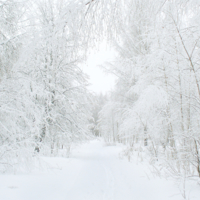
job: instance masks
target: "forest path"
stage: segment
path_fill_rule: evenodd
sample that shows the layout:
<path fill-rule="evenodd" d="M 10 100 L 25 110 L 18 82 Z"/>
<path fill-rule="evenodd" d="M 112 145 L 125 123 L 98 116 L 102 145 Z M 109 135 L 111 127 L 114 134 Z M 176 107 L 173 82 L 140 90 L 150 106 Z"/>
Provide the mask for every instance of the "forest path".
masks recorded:
<path fill-rule="evenodd" d="M 119 155 L 122 150 L 122 146 L 105 146 L 103 142 L 99 141 L 92 141 L 83 148 L 81 152 L 77 152 L 77 156 L 76 158 L 81 160 L 83 164 L 73 184 L 67 193 L 67 200 L 152 200 L 162 200 L 183 199 L 179 196 L 172 194 L 177 194 L 177 190 L 175 190 L 173 184 L 157 178 L 149 180 L 149 177 L 145 174 L 149 172 L 147 167 L 140 164 L 129 163 L 126 159 L 119 159 Z"/>
<path fill-rule="evenodd" d="M 149 179 L 146 174 L 149 168 L 145 165 L 128 162 L 126 159 L 119 159 L 119 154 L 122 150 L 122 146 L 105 146 L 102 141 L 95 140 L 81 146 L 75 150 L 71 158 L 44 158 L 46 165 L 48 164 L 50 170 L 39 171 L 32 172 L 31 174 L 11 175 L 0 175 L 0 200 L 180 200 L 182 199 L 180 195 L 173 195 L 179 193 L 172 183 L 172 182 L 156 178 Z"/>

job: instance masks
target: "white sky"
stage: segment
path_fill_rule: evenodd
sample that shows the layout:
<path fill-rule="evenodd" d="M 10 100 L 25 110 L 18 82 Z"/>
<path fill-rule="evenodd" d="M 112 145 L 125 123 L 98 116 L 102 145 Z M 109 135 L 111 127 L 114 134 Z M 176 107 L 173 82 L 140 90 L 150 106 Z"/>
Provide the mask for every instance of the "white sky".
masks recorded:
<path fill-rule="evenodd" d="M 88 88 L 92 91 L 98 94 L 101 93 L 105 94 L 107 92 L 114 88 L 115 81 L 115 77 L 113 75 L 105 73 L 99 66 L 105 62 L 112 61 L 114 58 L 114 52 L 115 51 L 108 48 L 107 49 L 105 44 L 102 44 L 100 47 L 98 53 L 97 51 L 91 52 L 88 58 L 86 65 L 83 69 L 85 73 L 87 73 L 90 77 L 89 83 L 90 81 L 91 86 Z"/>

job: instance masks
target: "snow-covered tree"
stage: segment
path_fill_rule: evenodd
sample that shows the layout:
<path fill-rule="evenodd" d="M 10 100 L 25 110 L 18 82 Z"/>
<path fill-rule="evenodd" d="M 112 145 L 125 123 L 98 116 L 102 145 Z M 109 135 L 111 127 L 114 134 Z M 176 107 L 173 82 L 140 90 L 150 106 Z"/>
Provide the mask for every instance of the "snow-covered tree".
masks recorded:
<path fill-rule="evenodd" d="M 199 26 L 198 22 L 199 12 L 199 3 L 196 1 L 141 1 L 134 0 L 126 2 L 125 6 L 126 12 L 122 15 L 121 20 L 126 19 L 126 22 L 117 27 L 118 33 L 118 40 L 113 40 L 119 55 L 116 61 L 106 66 L 107 70 L 116 75 L 117 79 L 116 89 L 112 98 L 112 105 L 118 104 L 116 109 L 120 110 L 122 120 L 119 124 L 119 139 L 126 138 L 125 142 L 130 155 L 132 150 L 142 151 L 149 155 L 152 163 L 154 163 L 158 160 L 162 161 L 164 166 L 172 173 L 176 173 L 176 176 L 182 175 L 191 176 L 199 175 L 199 114 L 199 64 L 198 60 L 199 48 Z M 103 108 L 104 118 L 109 117 L 110 113 Z M 110 134 L 109 127 L 107 127 L 108 133 L 107 138 Z"/>

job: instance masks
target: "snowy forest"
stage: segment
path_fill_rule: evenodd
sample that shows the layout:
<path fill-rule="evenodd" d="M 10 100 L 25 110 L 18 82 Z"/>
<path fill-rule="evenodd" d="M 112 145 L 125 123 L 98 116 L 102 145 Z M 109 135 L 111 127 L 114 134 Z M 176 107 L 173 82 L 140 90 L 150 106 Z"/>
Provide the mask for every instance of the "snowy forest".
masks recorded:
<path fill-rule="evenodd" d="M 0 0 L 0 169 L 1 173 L 14 172 L 34 166 L 35 158 L 42 156 L 57 157 L 62 151 L 64 157 L 70 157 L 71 146 L 96 138 L 102 138 L 108 146 L 119 144 L 123 145 L 124 149 L 120 154 L 131 162 L 136 155 L 141 162 L 145 160 L 153 166 L 153 172 L 159 176 L 166 175 L 177 178 L 184 184 L 186 179 L 191 179 L 198 184 L 200 180 L 200 39 L 200 2 L 196 0 Z M 89 78 L 81 67 L 87 59 L 89 52 L 98 47 L 102 41 L 106 41 L 109 46 L 115 50 L 116 56 L 114 61 L 103 64 L 100 68 L 116 77 L 116 84 L 113 90 L 105 95 L 96 95 L 88 89 Z M 183 196 L 186 200 L 186 194 L 182 188 Z"/>

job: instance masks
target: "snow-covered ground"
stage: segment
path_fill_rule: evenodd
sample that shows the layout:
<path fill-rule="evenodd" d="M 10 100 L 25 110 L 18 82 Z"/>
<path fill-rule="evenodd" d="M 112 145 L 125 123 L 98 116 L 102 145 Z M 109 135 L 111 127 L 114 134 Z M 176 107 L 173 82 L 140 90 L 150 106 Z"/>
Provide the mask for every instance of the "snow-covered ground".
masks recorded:
<path fill-rule="evenodd" d="M 47 168 L 44 170 L 36 170 L 28 174 L 8 175 L 0 175 L 0 200 L 179 200 L 183 199 L 180 194 L 178 189 L 172 181 L 158 178 L 153 178 L 153 176 L 147 175 L 149 172 L 147 164 L 137 164 L 134 162 L 130 163 L 125 159 L 119 159 L 119 153 L 122 149 L 122 146 L 105 146 L 103 142 L 95 140 L 81 146 L 75 150 L 71 158 L 42 158 L 42 165 Z M 189 198 L 192 200 L 199 200 L 200 198 L 199 185 L 194 185 L 190 190 Z"/>

